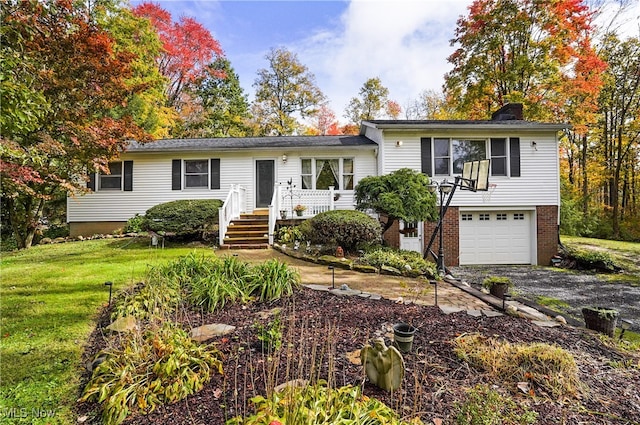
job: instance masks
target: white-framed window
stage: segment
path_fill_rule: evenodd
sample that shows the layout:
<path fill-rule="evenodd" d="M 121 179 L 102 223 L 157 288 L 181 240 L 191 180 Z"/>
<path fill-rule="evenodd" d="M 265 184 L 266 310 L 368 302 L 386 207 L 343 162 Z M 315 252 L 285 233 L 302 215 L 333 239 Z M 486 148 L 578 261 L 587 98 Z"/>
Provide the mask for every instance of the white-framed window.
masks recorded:
<path fill-rule="evenodd" d="M 178 159 L 173 159 L 171 166 L 171 190 L 194 189 L 205 189 L 216 190 L 220 189 L 220 158 L 211 158 L 209 159 L 190 159 L 186 160 Z"/>
<path fill-rule="evenodd" d="M 487 159 L 491 159 L 491 176 L 521 177 L 520 162 L 520 137 L 510 137 L 479 139 L 469 138 L 422 137 L 421 142 L 421 171 L 428 176 L 449 176 L 462 174 L 463 166 L 465 162 Z"/>
<path fill-rule="evenodd" d="M 209 188 L 209 161 L 206 159 L 198 160 L 184 160 L 184 188 Z"/>
<path fill-rule="evenodd" d="M 331 185 L 337 190 L 353 190 L 354 182 L 354 158 L 301 158 L 301 185 L 302 189 L 328 190 Z"/>
<path fill-rule="evenodd" d="M 98 190 L 122 190 L 123 164 L 120 160 L 117 162 L 111 162 L 108 164 L 110 173 L 108 174 L 103 171 L 100 172 L 98 176 Z"/>

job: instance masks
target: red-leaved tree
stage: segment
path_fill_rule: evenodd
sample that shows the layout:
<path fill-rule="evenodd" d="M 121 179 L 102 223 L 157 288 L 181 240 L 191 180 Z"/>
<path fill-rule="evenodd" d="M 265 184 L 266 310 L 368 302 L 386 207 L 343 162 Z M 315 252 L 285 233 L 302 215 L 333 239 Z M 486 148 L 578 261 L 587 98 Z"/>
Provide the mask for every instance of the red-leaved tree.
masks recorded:
<path fill-rule="evenodd" d="M 108 162 L 120 153 L 129 139 L 144 141 L 149 137 L 126 114 L 114 119 L 111 113 L 114 108 L 125 103 L 128 96 L 145 89 L 126 82 L 131 73 L 132 54 L 124 51 L 115 52 L 113 38 L 93 21 L 91 11 L 71 0 L 58 0 L 46 2 L 13 0 L 2 2 L 2 44 L 0 48 L 3 70 L 0 76 L 2 106 L 0 164 L 3 222 L 9 222 L 19 247 L 30 247 L 47 202 L 85 187 L 83 176 L 96 169 L 107 170 Z"/>
<path fill-rule="evenodd" d="M 181 96 L 185 88 L 200 78 L 205 78 L 210 70 L 206 66 L 224 54 L 220 45 L 205 27 L 192 18 L 181 16 L 177 22 L 172 21 L 172 15 L 155 2 L 145 2 L 133 8 L 133 12 L 136 16 L 148 18 L 156 30 L 163 45 L 164 52 L 157 59 L 158 66 L 162 74 L 170 79 L 166 91 L 169 106 L 179 106 Z"/>

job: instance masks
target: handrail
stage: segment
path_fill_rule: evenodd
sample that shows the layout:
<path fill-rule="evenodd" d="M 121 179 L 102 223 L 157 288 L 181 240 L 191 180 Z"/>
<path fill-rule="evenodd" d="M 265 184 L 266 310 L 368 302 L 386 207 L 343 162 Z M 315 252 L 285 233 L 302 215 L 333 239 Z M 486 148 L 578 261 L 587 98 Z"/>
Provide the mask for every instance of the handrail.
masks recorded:
<path fill-rule="evenodd" d="M 223 245 L 224 238 L 229 225 L 232 220 L 240 217 L 240 214 L 246 210 L 246 188 L 242 186 L 232 184 L 228 194 L 223 204 L 219 209 L 219 244 Z"/>
<path fill-rule="evenodd" d="M 273 246 L 274 240 L 275 227 L 280 209 L 281 193 L 281 186 L 276 183 L 274 190 L 271 202 L 269 206 L 269 225 L 268 230 L 269 240 L 269 244 Z"/>

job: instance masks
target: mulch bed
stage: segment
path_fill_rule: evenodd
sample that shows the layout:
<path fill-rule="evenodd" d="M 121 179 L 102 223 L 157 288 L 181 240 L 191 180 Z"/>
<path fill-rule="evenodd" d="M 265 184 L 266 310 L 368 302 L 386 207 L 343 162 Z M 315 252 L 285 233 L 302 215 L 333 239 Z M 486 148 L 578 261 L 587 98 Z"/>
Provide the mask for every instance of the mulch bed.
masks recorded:
<path fill-rule="evenodd" d="M 209 323 L 224 323 L 238 327 L 233 334 L 210 341 L 224 354 L 224 375 L 215 375 L 202 391 L 177 403 L 160 407 L 150 414 L 132 416 L 126 424 L 223 424 L 231 417 L 252 413 L 251 398 L 292 379 L 326 379 L 332 386 L 363 385 L 364 394 L 378 399 L 408 418 L 418 415 L 426 424 L 439 417 L 446 424 L 455 422 L 455 403 L 465 399 L 465 390 L 484 382 L 539 413 L 538 424 L 640 424 L 640 360 L 603 345 L 598 337 L 589 331 L 567 327 L 541 328 L 525 320 L 508 316 L 474 318 L 463 312 L 445 315 L 437 307 L 395 303 L 388 300 L 377 300 L 332 295 L 324 292 L 303 289 L 289 299 L 268 304 L 232 305 L 214 314 L 203 314 L 196 311 L 182 311 L 176 318 L 188 328 Z M 476 332 L 514 342 L 541 342 L 554 343 L 573 353 L 579 368 L 579 377 L 586 388 L 579 397 L 560 401 L 550 399 L 537 392 L 535 397 L 524 394 L 459 360 L 453 351 L 452 340 L 462 333 Z M 362 367 L 349 361 L 346 354 L 359 349 L 373 337 L 387 335 L 393 324 L 401 320 L 418 327 L 411 353 L 404 354 L 406 373 L 401 388 L 390 394 L 366 381 Z M 281 308 L 284 342 L 277 355 L 266 354 L 256 336 L 255 324 L 270 322 L 259 312 L 268 312 L 277 307 Z M 102 328 L 108 324 L 108 312 L 104 312 L 88 344 L 84 358 L 91 359 L 104 345 Z M 90 418 L 84 423 L 99 423 L 98 406 L 93 403 L 78 404 L 78 414 Z M 626 367 L 613 367 L 625 363 Z M 89 378 L 86 372 L 83 383 Z"/>

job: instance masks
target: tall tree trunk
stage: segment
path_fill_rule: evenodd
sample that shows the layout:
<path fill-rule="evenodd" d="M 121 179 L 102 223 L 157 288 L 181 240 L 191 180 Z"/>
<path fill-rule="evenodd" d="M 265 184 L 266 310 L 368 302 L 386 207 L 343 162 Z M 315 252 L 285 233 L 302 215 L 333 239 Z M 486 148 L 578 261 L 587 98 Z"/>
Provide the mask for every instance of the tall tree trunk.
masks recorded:
<path fill-rule="evenodd" d="M 19 199 L 9 198 L 6 200 L 9 212 L 9 221 L 11 225 L 14 237 L 19 249 L 23 249 L 31 247 L 38 227 L 38 223 L 41 217 L 45 201 L 42 199 L 36 199 L 28 197 L 23 199 Z"/>
<path fill-rule="evenodd" d="M 587 161 L 587 151 L 588 147 L 587 138 L 586 134 L 582 136 L 582 149 L 580 159 L 580 168 L 582 175 L 582 208 L 583 218 L 586 218 L 588 215 L 588 184 Z"/>

